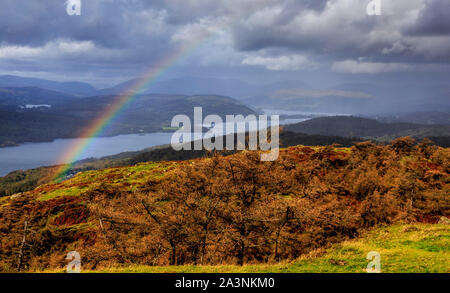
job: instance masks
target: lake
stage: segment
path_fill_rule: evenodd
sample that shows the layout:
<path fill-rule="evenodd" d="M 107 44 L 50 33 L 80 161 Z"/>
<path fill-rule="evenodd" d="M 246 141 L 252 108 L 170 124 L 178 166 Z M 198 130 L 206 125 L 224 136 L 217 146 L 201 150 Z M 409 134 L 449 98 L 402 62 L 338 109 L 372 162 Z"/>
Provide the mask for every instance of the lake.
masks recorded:
<path fill-rule="evenodd" d="M 85 141 L 89 138 L 84 138 L 80 139 L 57 139 L 52 142 L 36 143 L 26 143 L 22 145 L 14 147 L 0 148 L 0 176 L 5 176 L 10 172 L 16 170 L 23 170 L 57 164 L 58 161 L 72 145 L 77 144 L 81 141 Z M 120 153 L 130 151 L 137 151 L 149 147 L 170 143 L 172 133 L 151 133 L 142 135 L 134 134 L 114 136 L 115 137 L 105 137 L 91 138 L 92 142 L 89 145 L 77 159 L 96 158 Z"/>
<path fill-rule="evenodd" d="M 0 176 L 4 176 L 12 171 L 19 170 L 24 170 L 57 164 L 59 160 L 72 145 L 88 140 L 86 137 L 81 139 L 57 139 L 51 142 L 37 143 L 27 143 L 14 147 L 0 148 Z M 90 158 L 97 158 L 117 154 L 122 152 L 135 151 L 154 146 L 166 144 L 170 144 L 172 133 L 150 133 L 141 135 L 137 134 L 120 135 L 112 137 L 105 137 L 91 138 L 92 142 L 89 145 L 77 159 L 80 160 Z M 268 115 L 283 114 L 308 114 L 303 112 L 275 110 L 264 110 Z M 280 124 L 295 123 L 307 120 L 308 119 L 289 119 L 284 121 L 280 121 Z"/>

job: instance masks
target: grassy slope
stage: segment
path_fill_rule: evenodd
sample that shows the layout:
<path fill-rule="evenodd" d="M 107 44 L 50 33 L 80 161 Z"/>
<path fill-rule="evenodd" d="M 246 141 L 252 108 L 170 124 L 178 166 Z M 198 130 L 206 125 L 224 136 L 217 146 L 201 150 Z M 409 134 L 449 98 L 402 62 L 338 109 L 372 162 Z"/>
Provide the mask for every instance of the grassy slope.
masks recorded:
<path fill-rule="evenodd" d="M 29 193 L 38 195 L 37 200 L 45 201 L 59 197 L 70 196 L 77 196 L 88 190 L 93 189 L 100 184 L 106 182 L 114 186 L 115 189 L 127 191 L 132 191 L 146 182 L 150 178 L 162 177 L 167 170 L 182 163 L 180 162 L 162 162 L 158 163 L 144 163 L 132 166 L 111 168 L 100 170 L 83 172 L 78 174 L 73 178 L 58 184 L 52 184 L 42 185 Z"/>
<path fill-rule="evenodd" d="M 106 273 L 364 273 L 369 261 L 365 258 L 368 252 L 373 251 L 379 252 L 381 256 L 381 269 L 383 273 L 450 273 L 450 226 L 433 224 L 399 224 L 391 226 L 373 229 L 360 238 L 337 244 L 326 250 L 317 251 L 294 262 L 274 265 L 216 266 L 178 266 L 166 267 L 134 266 L 96 271 Z M 61 272 L 59 271 L 46 271 L 50 272 Z"/>

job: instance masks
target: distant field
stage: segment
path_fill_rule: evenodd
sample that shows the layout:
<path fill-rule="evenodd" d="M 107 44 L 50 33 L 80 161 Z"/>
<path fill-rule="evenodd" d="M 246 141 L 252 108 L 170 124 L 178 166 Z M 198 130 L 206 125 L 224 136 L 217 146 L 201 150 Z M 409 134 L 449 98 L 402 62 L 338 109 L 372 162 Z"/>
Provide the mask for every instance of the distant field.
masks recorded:
<path fill-rule="evenodd" d="M 368 252 L 373 251 L 379 252 L 381 256 L 381 273 L 450 273 L 450 226 L 435 224 L 399 224 L 391 226 L 372 229 L 360 238 L 337 244 L 326 250 L 318 250 L 296 261 L 273 265 L 255 265 L 233 266 L 229 265 L 219 266 L 170 266 L 166 267 L 156 266 L 134 266 L 106 269 L 95 271 L 83 271 L 87 273 L 218 273 L 364 273 L 369 261 L 365 258 Z M 44 272 L 63 272 L 56 270 Z"/>

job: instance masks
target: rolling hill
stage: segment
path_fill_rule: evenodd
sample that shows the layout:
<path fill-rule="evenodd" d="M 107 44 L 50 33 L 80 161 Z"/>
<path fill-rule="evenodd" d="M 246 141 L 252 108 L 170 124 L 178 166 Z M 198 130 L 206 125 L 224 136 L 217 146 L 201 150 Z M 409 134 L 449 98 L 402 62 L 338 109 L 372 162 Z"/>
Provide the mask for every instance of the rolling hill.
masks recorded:
<path fill-rule="evenodd" d="M 418 139 L 437 137 L 450 137 L 450 126 L 442 125 L 425 125 L 409 123 L 385 123 L 372 119 L 358 117 L 344 116 L 332 116 L 330 117 L 321 117 L 302 122 L 295 124 L 285 126 L 285 130 L 289 131 L 309 134 L 332 135 L 347 137 L 356 137 L 364 139 L 373 139 L 381 141 L 389 141 L 398 137 L 405 136 L 411 136 Z"/>
<path fill-rule="evenodd" d="M 234 265 L 199 266 L 192 265 L 170 266 L 131 265 L 122 267 L 115 267 L 98 270 L 82 271 L 89 273 L 99 272 L 106 273 L 233 273 L 366 273 L 368 261 L 365 256 L 371 251 L 378 251 L 382 256 L 381 273 L 450 273 L 450 251 L 449 247 L 450 231 L 450 226 L 443 224 L 432 224 L 414 223 L 412 224 L 398 224 L 386 227 L 377 227 L 366 232 L 358 238 L 335 244 L 327 249 L 318 249 L 292 262 L 277 264 L 266 264 L 238 266 Z M 63 273 L 64 269 L 43 271 L 50 273 Z"/>
<path fill-rule="evenodd" d="M 383 270 L 399 272 L 426 271 L 444 272 L 448 256 L 448 230 L 443 226 L 431 226 L 449 215 L 448 195 L 449 149 L 407 145 L 407 140 L 401 139 L 386 147 L 364 142 L 349 148 L 295 146 L 281 150 L 280 159 L 273 162 L 260 162 L 258 152 L 243 152 L 226 157 L 212 156 L 202 159 L 174 162 L 153 162 L 79 173 L 74 177 L 63 182 L 43 185 L 31 191 L 0 199 L 0 268 L 1 272 L 30 271 L 59 271 L 64 269 L 67 252 L 77 250 L 82 256 L 83 270 L 90 271 L 153 270 L 180 270 L 180 266 L 188 265 L 219 270 L 229 265 L 238 265 L 235 270 L 240 271 L 244 264 L 251 264 L 262 270 L 271 264 L 281 265 L 294 262 L 289 271 L 358 271 L 368 248 L 380 248 L 387 261 Z M 328 253 L 305 262 L 304 258 L 330 247 L 331 243 L 336 245 Z M 411 266 L 410 260 L 425 258 L 423 267 Z M 386 225 L 396 225 L 386 229 L 371 229 Z M 405 221 L 414 224 L 410 226 L 397 226 Z M 21 246 L 26 222 L 25 244 Z M 390 268 L 390 261 L 397 263 Z"/>
<path fill-rule="evenodd" d="M 87 83 L 79 82 L 58 82 L 44 79 L 24 77 L 9 75 L 2 75 L 0 78 L 0 87 L 38 87 L 44 89 L 56 91 L 79 96 L 86 96 L 95 95 L 97 90 L 91 85 Z"/>
<path fill-rule="evenodd" d="M 133 152 L 125 152 L 118 154 L 101 158 L 92 158 L 79 161 L 74 163 L 65 175 L 67 179 L 80 172 L 87 171 L 98 170 L 106 168 L 127 166 L 145 162 L 158 161 L 176 161 L 200 158 L 204 157 L 208 153 L 204 150 L 198 151 L 190 151 L 184 150 L 180 151 L 176 151 L 169 145 L 161 145 Z M 4 177 L 0 177 L 0 197 L 11 195 L 16 193 L 30 191 L 40 185 L 52 182 L 54 178 L 51 177 L 55 172 L 59 166 L 47 166 L 29 170 L 18 170 L 10 173 Z M 298 145 L 313 146 L 322 146 L 336 144 L 349 147 L 360 140 L 340 137 L 334 137 L 315 135 L 309 135 L 298 133 L 293 133 L 284 131 L 280 133 L 280 143 L 282 147 L 286 147 Z M 227 152 L 227 156 L 235 152 Z M 223 140 L 226 143 L 229 136 Z"/>
<path fill-rule="evenodd" d="M 60 92 L 49 90 L 44 89 L 37 87 L 0 87 L 0 106 L 14 106 L 19 107 L 27 105 L 48 105 L 52 106 L 64 104 L 77 99 L 76 96 L 67 94 Z"/>
<path fill-rule="evenodd" d="M 435 124 L 446 125 L 450 125 L 450 112 L 433 111 L 429 112 L 418 112 L 402 113 L 382 114 L 372 116 L 380 122 L 389 123 L 394 123 L 403 122 L 410 123 L 431 125 Z"/>
<path fill-rule="evenodd" d="M 0 149 L 3 147 L 13 146 L 27 142 L 40 142 L 51 141 L 57 138 L 67 138 L 76 137 L 86 122 L 75 117 L 68 116 L 63 113 L 48 113 L 34 110 L 30 111 L 16 110 L 6 111 L 0 109 Z"/>
<path fill-rule="evenodd" d="M 57 138 L 71 138 L 78 137 L 81 130 L 93 120 L 104 112 L 111 104 L 116 96 L 98 96 L 71 100 L 66 103 L 38 111 L 18 109 L 0 109 L 0 147 L 13 145 L 25 142 L 35 142 L 50 141 Z M 170 126 L 171 119 L 176 115 L 181 114 L 193 116 L 193 108 L 198 106 L 203 108 L 203 115 L 216 114 L 221 116 L 243 114 L 241 115 L 257 114 L 254 110 L 240 102 L 229 97 L 209 95 L 202 96 L 162 95 L 141 95 L 136 97 L 133 103 L 128 104 L 113 121 L 106 131 L 102 132 L 102 136 L 111 136 L 121 134 L 159 132 Z"/>

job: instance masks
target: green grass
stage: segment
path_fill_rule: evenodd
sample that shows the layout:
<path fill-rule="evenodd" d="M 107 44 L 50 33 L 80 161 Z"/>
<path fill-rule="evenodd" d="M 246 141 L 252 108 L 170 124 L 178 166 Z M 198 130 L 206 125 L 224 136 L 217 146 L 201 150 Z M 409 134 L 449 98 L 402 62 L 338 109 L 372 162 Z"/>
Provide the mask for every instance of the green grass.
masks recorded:
<path fill-rule="evenodd" d="M 5 197 L 0 197 L 0 208 L 1 206 L 5 206 L 9 203 L 8 202 L 9 197 L 7 196 L 3 196 Z"/>
<path fill-rule="evenodd" d="M 45 193 L 38 197 L 37 200 L 41 201 L 45 201 L 59 197 L 72 196 L 78 196 L 87 190 L 89 188 L 83 187 L 84 188 L 76 187 L 72 187 L 68 188 L 60 189 L 46 193 Z"/>
<path fill-rule="evenodd" d="M 357 239 L 347 241 L 334 245 L 329 249 L 316 251 L 293 262 L 275 264 L 235 266 L 231 265 L 217 266 L 177 266 L 157 267 L 136 265 L 116 268 L 111 268 L 95 271 L 85 271 L 83 272 L 120 273 L 364 273 L 368 263 L 365 256 L 371 251 L 378 251 L 381 256 L 381 273 L 450 273 L 450 226 L 446 225 L 420 224 L 399 224 L 391 226 L 373 229 Z"/>
<path fill-rule="evenodd" d="M 289 267 L 288 271 L 293 272 L 364 272 L 368 262 L 365 258 L 368 252 L 373 251 L 379 252 L 381 256 L 381 271 L 385 273 L 446 273 L 450 272 L 450 227 L 445 225 L 418 224 L 414 225 L 396 225 L 384 228 L 379 228 L 369 232 L 361 238 L 356 240 L 348 241 L 335 245 L 322 256 L 317 258 L 303 259 Z M 336 261 L 344 261 L 345 265 L 335 265 Z"/>
<path fill-rule="evenodd" d="M 38 195 L 36 200 L 45 201 L 60 197 L 73 196 L 78 196 L 91 189 L 96 188 L 99 184 L 99 182 L 108 182 L 114 184 L 114 188 L 128 191 L 132 191 L 141 186 L 150 178 L 162 178 L 170 168 L 179 165 L 175 162 L 151 163 L 142 163 L 132 166 L 110 168 L 101 170 L 81 172 L 72 178 L 57 184 L 49 184 L 43 185 L 30 192 Z M 0 205 L 3 203 L 1 200 Z"/>

